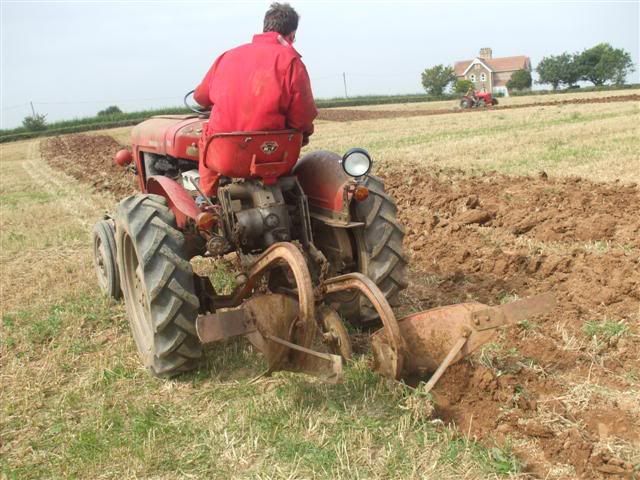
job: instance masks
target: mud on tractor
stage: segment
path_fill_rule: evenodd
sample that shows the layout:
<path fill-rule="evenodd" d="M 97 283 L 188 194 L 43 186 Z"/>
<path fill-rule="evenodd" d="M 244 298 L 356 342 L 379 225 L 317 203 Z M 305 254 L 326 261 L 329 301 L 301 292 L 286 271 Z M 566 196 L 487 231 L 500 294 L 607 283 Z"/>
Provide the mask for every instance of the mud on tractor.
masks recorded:
<path fill-rule="evenodd" d="M 407 284 L 403 246 L 404 229 L 398 221 L 396 203 L 385 191 L 382 180 L 370 174 L 373 160 L 364 149 L 354 147 L 341 156 L 328 151 L 313 151 L 299 158 L 303 136 L 295 130 L 223 133 L 200 139 L 207 113 L 194 108 L 194 115 L 165 115 L 148 119 L 132 129 L 131 150 L 118 151 L 114 161 L 136 171 L 140 193 L 122 199 L 113 215 L 107 215 L 94 226 L 94 257 L 99 284 L 104 292 L 114 298 L 123 298 L 135 342 L 144 366 L 155 376 L 169 377 L 196 367 L 206 345 L 243 335 L 266 357 L 269 372 L 287 370 L 309 373 L 334 382 L 341 379 L 343 362 L 351 357 L 351 343 L 344 322 L 360 325 L 380 321 L 383 327 L 371 336 L 374 370 L 397 380 L 403 375 L 433 373 L 431 387 L 449 365 L 491 339 L 498 327 L 547 310 L 554 301 L 547 295 L 492 308 L 475 302 L 438 308 L 397 320 L 391 307 Z M 236 288 L 230 295 L 219 294 L 207 277 L 196 274 L 189 260 L 199 256 L 236 258 Z M 198 161 L 222 174 L 213 198 L 204 197 L 199 186 Z"/>
<path fill-rule="evenodd" d="M 498 104 L 498 100 L 489 92 L 473 92 L 462 97 L 460 101 L 460 108 L 464 109 L 473 108 L 481 108 L 487 106 L 494 106 Z"/>

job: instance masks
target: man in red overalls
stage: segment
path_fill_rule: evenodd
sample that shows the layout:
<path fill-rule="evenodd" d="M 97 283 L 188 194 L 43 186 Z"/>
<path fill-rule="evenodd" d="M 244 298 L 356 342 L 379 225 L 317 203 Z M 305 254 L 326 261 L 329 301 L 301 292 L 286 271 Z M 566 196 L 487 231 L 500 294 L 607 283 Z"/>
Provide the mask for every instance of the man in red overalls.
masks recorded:
<path fill-rule="evenodd" d="M 295 10 L 288 4 L 273 3 L 265 14 L 263 34 L 254 35 L 252 42 L 227 51 L 216 60 L 194 93 L 195 101 L 205 107 L 213 107 L 207 126 L 203 134 L 204 138 L 214 133 L 241 131 L 266 131 L 288 129 L 296 129 L 303 133 L 303 144 L 307 144 L 309 136 L 314 132 L 313 121 L 317 114 L 308 74 L 299 53 L 293 48 L 299 17 Z M 201 189 L 208 196 L 214 195 L 219 174 L 201 163 L 199 167 Z"/>

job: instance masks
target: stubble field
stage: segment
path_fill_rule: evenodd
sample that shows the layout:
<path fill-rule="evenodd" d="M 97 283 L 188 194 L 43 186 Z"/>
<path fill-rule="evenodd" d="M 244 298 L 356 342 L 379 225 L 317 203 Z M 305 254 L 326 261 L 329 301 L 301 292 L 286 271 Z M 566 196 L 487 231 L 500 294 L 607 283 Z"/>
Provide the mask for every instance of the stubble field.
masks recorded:
<path fill-rule="evenodd" d="M 404 313 L 469 300 L 495 304 L 552 290 L 560 300 L 556 311 L 502 332 L 498 340 L 447 372 L 431 398 L 415 388 L 381 379 L 368 370 L 366 354 L 347 366 L 345 384 L 329 387 L 306 377 L 284 374 L 252 382 L 265 365 L 242 340 L 213 348 L 198 371 L 171 381 L 152 380 L 140 366 L 122 305 L 102 299 L 94 279 L 90 240 L 91 225 L 134 187 L 130 176 L 110 166 L 112 152 L 128 141 L 129 128 L 2 145 L 0 188 L 2 327 L 0 359 L 0 465 L 7 478 L 496 478 L 634 478 L 640 470 L 640 162 L 640 106 L 633 100 L 540 106 L 459 114 L 420 115 L 421 105 L 411 105 L 412 115 L 358 121 L 360 116 L 318 121 L 311 147 L 341 152 L 352 146 L 364 146 L 375 156 L 376 170 L 398 202 L 399 214 L 408 231 L 405 246 L 411 268 L 411 283 L 397 312 Z M 370 111 L 403 109 L 386 105 Z"/>

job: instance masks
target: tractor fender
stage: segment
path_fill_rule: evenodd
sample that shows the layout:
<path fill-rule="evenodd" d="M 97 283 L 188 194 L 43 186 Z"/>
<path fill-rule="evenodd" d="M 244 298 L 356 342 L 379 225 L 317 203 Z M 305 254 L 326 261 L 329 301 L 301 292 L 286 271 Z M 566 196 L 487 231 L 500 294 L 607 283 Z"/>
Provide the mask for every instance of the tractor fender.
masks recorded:
<path fill-rule="evenodd" d="M 341 164 L 341 157 L 335 153 L 328 151 L 321 150 L 308 153 L 301 158 L 295 166 L 292 173 L 296 176 L 308 200 L 311 217 L 333 226 L 354 227 L 362 224 L 351 221 L 350 210 L 349 206 L 352 198 L 352 188 L 357 182 L 345 173 Z"/>
<path fill-rule="evenodd" d="M 167 200 L 168 206 L 175 216 L 177 225 L 180 230 L 184 230 L 187 224 L 189 219 L 195 222 L 196 218 L 200 211 L 196 204 L 194 199 L 184 188 L 184 187 L 172 179 L 161 175 L 150 176 L 147 180 L 147 192 L 151 194 L 156 194 L 165 197 Z"/>

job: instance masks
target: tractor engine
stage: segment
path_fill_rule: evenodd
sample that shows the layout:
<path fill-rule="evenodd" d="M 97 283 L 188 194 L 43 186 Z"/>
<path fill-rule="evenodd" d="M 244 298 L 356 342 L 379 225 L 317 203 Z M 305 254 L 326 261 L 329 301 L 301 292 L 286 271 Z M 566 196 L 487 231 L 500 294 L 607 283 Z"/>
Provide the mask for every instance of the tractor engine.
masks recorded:
<path fill-rule="evenodd" d="M 261 251 L 278 242 L 284 242 L 298 239 L 306 243 L 310 235 L 310 222 L 305 198 L 295 177 L 282 177 L 273 185 L 265 185 L 255 179 L 231 183 L 218 189 L 218 197 L 222 211 L 225 232 L 228 239 L 239 249 L 245 253 Z"/>

